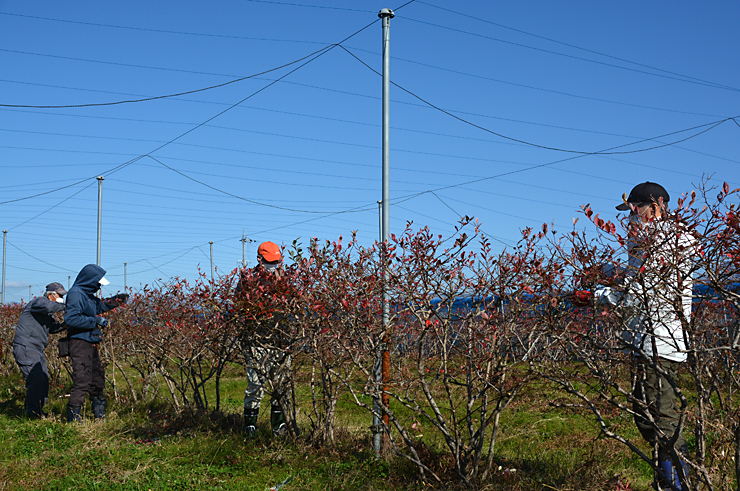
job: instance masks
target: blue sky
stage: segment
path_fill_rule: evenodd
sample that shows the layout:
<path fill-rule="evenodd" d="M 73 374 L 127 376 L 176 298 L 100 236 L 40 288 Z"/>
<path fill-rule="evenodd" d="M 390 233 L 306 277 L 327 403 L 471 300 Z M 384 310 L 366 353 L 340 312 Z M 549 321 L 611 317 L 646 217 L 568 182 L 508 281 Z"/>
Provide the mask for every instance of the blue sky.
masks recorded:
<path fill-rule="evenodd" d="M 381 198 L 381 78 L 351 54 L 380 72 L 382 39 L 378 10 L 391 7 L 391 80 L 400 86 L 391 88 L 391 232 L 400 233 L 408 220 L 449 236 L 461 214 L 477 217 L 498 248 L 516 243 L 521 228 L 553 222 L 558 231 L 570 230 L 582 204 L 590 203 L 602 217 L 614 218 L 621 194 L 645 179 L 662 183 L 674 199 L 700 185 L 703 174 L 739 186 L 740 125 L 728 119 L 740 115 L 740 69 L 737 62 L 739 2 L 442 2 L 435 0 L 391 3 L 371 1 L 297 1 L 153 2 L 0 2 L 0 230 L 7 230 L 6 302 L 15 302 L 39 294 L 49 281 L 72 282 L 83 265 L 96 262 L 97 175 L 104 175 L 101 265 L 108 270 L 107 294 L 123 289 L 125 268 L 129 288 L 178 276 L 194 280 L 199 269 L 210 271 L 209 241 L 218 271 L 231 271 L 242 258 L 241 234 L 256 242 L 247 244 L 247 259 L 253 262 L 257 243 L 268 239 L 283 245 L 316 237 L 333 240 L 356 229 L 361 243 L 370 245 L 378 236 L 377 200 Z M 192 91 L 258 75 L 211 90 L 143 102 L 68 108 L 8 107 L 104 104 Z M 325 49 L 355 33 L 343 46 Z"/>

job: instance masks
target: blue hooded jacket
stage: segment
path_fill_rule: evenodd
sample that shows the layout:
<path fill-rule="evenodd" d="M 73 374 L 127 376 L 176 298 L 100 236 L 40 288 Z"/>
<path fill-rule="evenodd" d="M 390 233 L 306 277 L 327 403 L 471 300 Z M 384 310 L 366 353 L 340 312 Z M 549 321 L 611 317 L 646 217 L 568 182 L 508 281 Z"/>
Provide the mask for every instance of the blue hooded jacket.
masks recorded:
<path fill-rule="evenodd" d="M 69 290 L 66 297 L 66 311 L 64 319 L 69 337 L 95 343 L 102 341 L 102 334 L 97 322 L 97 315 L 110 310 L 103 301 L 94 295 L 101 287 L 99 281 L 107 273 L 104 269 L 94 264 L 88 264 L 80 271 L 73 285 Z"/>

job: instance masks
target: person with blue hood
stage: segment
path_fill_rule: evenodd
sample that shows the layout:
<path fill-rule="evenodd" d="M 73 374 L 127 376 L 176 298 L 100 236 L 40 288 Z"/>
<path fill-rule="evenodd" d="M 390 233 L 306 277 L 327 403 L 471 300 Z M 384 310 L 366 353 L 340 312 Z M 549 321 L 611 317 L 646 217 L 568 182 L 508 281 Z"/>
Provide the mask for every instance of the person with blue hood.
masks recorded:
<path fill-rule="evenodd" d="M 49 385 L 49 376 L 45 352 L 50 334 L 59 333 L 65 329 L 64 325 L 54 318 L 54 314 L 65 310 L 64 296 L 67 292 L 60 283 L 55 282 L 47 285 L 45 295 L 29 301 L 24 308 L 16 325 L 13 346 L 13 355 L 24 377 L 26 384 L 26 393 L 24 407 L 25 414 L 32 419 L 40 418 L 44 414 L 42 409 L 48 399 Z"/>
<path fill-rule="evenodd" d="M 105 376 L 97 345 L 102 339 L 101 328 L 108 326 L 108 320 L 99 315 L 113 309 L 127 300 L 128 295 L 122 293 L 103 301 L 95 295 L 102 286 L 110 284 L 105 277 L 106 271 L 98 265 L 88 264 L 81 270 L 67 295 L 65 319 L 69 339 L 69 354 L 72 367 L 73 384 L 67 408 L 67 422 L 81 421 L 81 412 L 87 393 L 90 396 L 94 418 L 99 420 L 105 418 L 107 403 L 104 392 Z"/>

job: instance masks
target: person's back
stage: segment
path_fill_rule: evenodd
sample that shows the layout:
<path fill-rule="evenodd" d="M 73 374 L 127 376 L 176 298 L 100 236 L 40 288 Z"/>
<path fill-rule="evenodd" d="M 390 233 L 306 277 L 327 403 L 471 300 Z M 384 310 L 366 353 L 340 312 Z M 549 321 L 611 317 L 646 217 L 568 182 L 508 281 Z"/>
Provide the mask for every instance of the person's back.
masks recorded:
<path fill-rule="evenodd" d="M 47 364 L 44 351 L 47 346 L 50 333 L 56 333 L 64 330 L 64 325 L 56 321 L 53 315 L 65 309 L 63 297 L 67 292 L 60 283 L 52 283 L 47 286 L 45 295 L 32 300 L 24 307 L 16 326 L 13 345 L 13 355 L 24 377 L 26 384 L 26 394 L 24 406 L 25 413 L 30 417 L 35 418 L 43 415 L 43 408 L 48 397 L 49 385 L 49 377 Z"/>
<path fill-rule="evenodd" d="M 61 324 L 54 319 L 53 314 L 64 311 L 65 307 L 64 303 L 58 303 L 50 300 L 45 296 L 40 296 L 27 303 L 20 316 L 15 329 L 14 344 L 20 345 L 41 350 L 43 351 L 48 345 L 49 334 L 60 332 L 63 328 Z"/>
<path fill-rule="evenodd" d="M 88 264 L 81 270 L 67 295 L 67 307 L 64 321 L 67 326 L 69 338 L 80 339 L 93 343 L 102 341 L 102 334 L 99 328 L 98 314 L 105 311 L 102 301 L 94 295 L 100 288 L 100 280 L 104 278 L 105 270 L 99 266 L 92 264 Z"/>
<path fill-rule="evenodd" d="M 67 296 L 67 307 L 65 317 L 69 338 L 69 356 L 73 371 L 72 375 L 73 383 L 67 408 L 67 422 L 81 421 L 81 411 L 86 395 L 90 395 L 94 417 L 99 420 L 105 418 L 107 403 L 104 392 L 105 384 L 105 375 L 98 351 L 97 345 L 102 339 L 101 328 L 108 326 L 108 320 L 98 315 L 114 308 L 127 300 L 128 295 L 120 294 L 105 300 L 98 299 L 94 294 L 103 286 L 110 283 L 104 277 L 106 271 L 98 265 L 88 264 L 81 270 Z"/>

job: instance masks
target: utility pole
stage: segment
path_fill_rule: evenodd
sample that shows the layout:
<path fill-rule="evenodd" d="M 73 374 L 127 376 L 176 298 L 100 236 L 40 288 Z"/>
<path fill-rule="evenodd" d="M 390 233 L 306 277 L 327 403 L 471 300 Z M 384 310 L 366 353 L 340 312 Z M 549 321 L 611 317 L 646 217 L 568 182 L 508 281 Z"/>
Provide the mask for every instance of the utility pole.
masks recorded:
<path fill-rule="evenodd" d="M 211 281 L 213 284 L 214 278 L 214 273 L 213 254 L 213 241 L 209 241 L 210 247 L 210 255 L 211 275 Z"/>
<path fill-rule="evenodd" d="M 124 262 L 124 292 L 128 291 L 127 290 L 127 262 Z"/>
<path fill-rule="evenodd" d="M 29 303 L 31 301 L 32 289 L 32 285 L 29 285 L 29 295 L 28 299 Z"/>
<path fill-rule="evenodd" d="M 96 179 L 98 180 L 98 211 L 97 234 L 97 265 L 100 266 L 101 264 L 101 242 L 102 220 L 102 188 L 104 177 L 99 175 Z"/>
<path fill-rule="evenodd" d="M 5 304 L 6 280 L 6 254 L 7 234 L 8 230 L 3 230 L 3 250 L 2 273 L 2 297 L 0 300 L 0 304 Z"/>
<path fill-rule="evenodd" d="M 68 289 L 66 290 L 69 290 L 71 281 L 71 275 L 68 275 Z"/>
<path fill-rule="evenodd" d="M 239 240 L 242 242 L 243 246 L 243 251 L 242 268 L 246 268 L 247 264 L 246 259 L 245 246 L 248 241 L 250 243 L 254 241 L 251 239 L 246 238 L 243 230 L 243 237 Z"/>
<path fill-rule="evenodd" d="M 382 390 L 381 399 L 383 406 L 388 407 L 389 403 L 388 384 L 390 377 L 390 354 L 388 349 L 389 309 L 387 246 L 389 237 L 389 216 L 390 194 L 389 187 L 390 147 L 389 143 L 390 135 L 390 19 L 394 17 L 392 9 L 382 9 L 378 14 L 382 21 L 382 31 L 383 41 L 382 52 L 383 56 L 382 87 L 382 201 L 381 205 L 382 213 L 381 227 L 382 241 L 381 245 L 382 275 L 382 299 L 383 315 L 382 322 L 383 330 L 381 346 L 381 374 Z M 389 415 L 383 411 L 382 419 L 385 427 L 389 427 Z M 375 448 L 376 456 L 380 455 L 380 445 Z M 374 443 L 381 440 L 374 435 Z"/>

